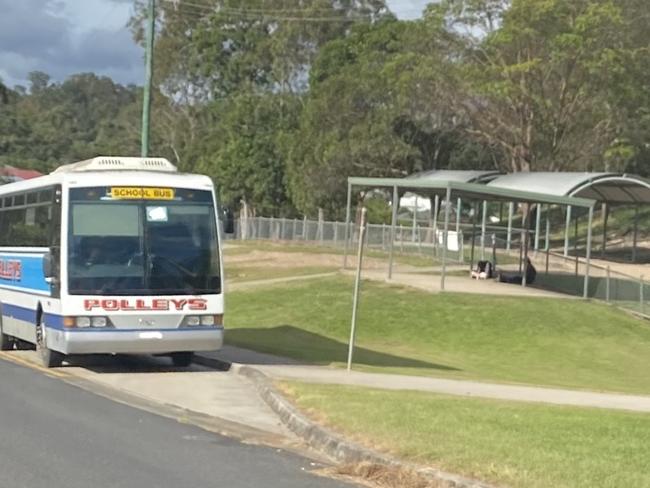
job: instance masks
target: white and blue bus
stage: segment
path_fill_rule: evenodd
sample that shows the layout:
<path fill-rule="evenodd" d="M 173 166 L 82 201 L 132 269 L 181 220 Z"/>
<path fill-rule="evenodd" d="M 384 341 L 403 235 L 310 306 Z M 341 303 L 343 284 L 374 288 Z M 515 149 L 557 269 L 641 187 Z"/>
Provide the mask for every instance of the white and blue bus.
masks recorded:
<path fill-rule="evenodd" d="M 35 347 L 45 367 L 59 366 L 68 354 L 169 354 L 176 366 L 189 366 L 194 352 L 219 350 L 223 341 L 223 270 L 220 233 L 232 226 L 231 219 L 219 226 L 219 211 L 212 182 L 207 176 L 180 173 L 166 159 L 148 158 L 101 157 L 60 167 L 49 175 L 0 186 L 0 350 Z"/>

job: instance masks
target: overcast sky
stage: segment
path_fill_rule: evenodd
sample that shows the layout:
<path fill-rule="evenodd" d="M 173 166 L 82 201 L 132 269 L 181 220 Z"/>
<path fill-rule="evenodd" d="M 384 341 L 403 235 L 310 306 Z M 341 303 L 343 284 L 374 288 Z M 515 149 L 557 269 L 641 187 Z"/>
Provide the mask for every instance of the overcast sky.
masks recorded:
<path fill-rule="evenodd" d="M 24 83 L 28 72 L 38 70 L 50 74 L 53 79 L 61 80 L 73 73 L 92 72 L 109 76 L 121 83 L 141 83 L 143 78 L 143 53 L 139 46 L 134 44 L 126 27 L 126 23 L 132 11 L 133 0 L 0 0 L 0 78 L 10 86 Z M 401 18 L 417 18 L 430 0 L 388 0 L 389 7 Z"/>

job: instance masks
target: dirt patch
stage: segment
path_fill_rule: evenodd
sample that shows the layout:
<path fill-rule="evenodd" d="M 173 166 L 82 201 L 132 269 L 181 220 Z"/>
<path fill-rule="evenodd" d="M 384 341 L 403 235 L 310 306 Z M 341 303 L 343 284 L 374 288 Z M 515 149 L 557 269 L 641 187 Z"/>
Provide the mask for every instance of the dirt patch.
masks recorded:
<path fill-rule="evenodd" d="M 381 488 L 447 488 L 452 485 L 441 481 L 428 479 L 421 475 L 414 470 L 401 467 L 381 465 L 369 463 L 338 466 L 321 470 L 321 474 L 331 477 L 339 477 L 350 478 L 357 482 L 360 480 L 367 486 Z"/>

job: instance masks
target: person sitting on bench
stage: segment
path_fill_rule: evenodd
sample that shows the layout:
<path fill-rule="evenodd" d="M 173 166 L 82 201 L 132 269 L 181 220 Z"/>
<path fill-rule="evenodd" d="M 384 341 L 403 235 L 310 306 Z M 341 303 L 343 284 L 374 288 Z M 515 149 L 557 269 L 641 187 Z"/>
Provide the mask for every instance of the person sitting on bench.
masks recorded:
<path fill-rule="evenodd" d="M 488 279 L 493 277 L 493 264 L 489 261 L 482 260 L 478 261 L 476 269 L 471 271 L 470 276 L 474 279 Z"/>
<path fill-rule="evenodd" d="M 522 284 L 522 280 L 523 276 L 521 273 L 512 273 L 500 272 L 497 277 L 498 282 L 517 284 Z M 528 285 L 532 284 L 535 280 L 537 272 L 535 268 L 529 258 L 526 258 L 525 265 L 525 284 Z"/>

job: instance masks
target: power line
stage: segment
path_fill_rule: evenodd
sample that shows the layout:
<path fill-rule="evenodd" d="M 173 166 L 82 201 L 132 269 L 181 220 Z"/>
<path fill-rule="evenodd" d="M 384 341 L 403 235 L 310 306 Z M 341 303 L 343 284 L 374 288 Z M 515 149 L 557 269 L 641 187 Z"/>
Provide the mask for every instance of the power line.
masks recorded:
<path fill-rule="evenodd" d="M 182 6 L 186 5 L 209 10 L 214 12 L 229 11 L 227 10 L 250 13 L 271 14 L 299 14 L 305 12 L 313 13 L 320 12 L 325 12 L 329 13 L 338 11 L 337 9 L 327 8 L 311 8 L 307 7 L 283 8 L 270 8 L 264 7 L 260 8 L 250 7 L 212 6 L 208 4 L 198 4 L 182 0 L 162 0 L 162 1 L 173 4 L 175 6 Z M 372 13 L 368 13 L 367 15 L 372 15 Z M 338 9 L 340 11 L 344 10 Z"/>
<path fill-rule="evenodd" d="M 277 14 L 282 11 L 277 9 L 255 9 L 226 7 L 214 8 L 207 5 L 202 5 L 183 1 L 179 2 L 172 0 L 160 0 L 166 3 L 171 4 L 179 11 L 187 14 L 191 14 L 200 17 L 207 15 L 220 13 L 246 19 L 255 19 L 264 18 L 278 21 L 309 22 L 341 22 L 370 21 L 378 14 L 372 13 L 365 14 L 361 13 L 357 13 L 353 15 L 329 16 L 302 16 L 285 14 L 283 15 Z M 284 12 L 290 12 L 287 10 L 282 10 Z M 293 12 L 299 12 L 299 9 Z"/>

